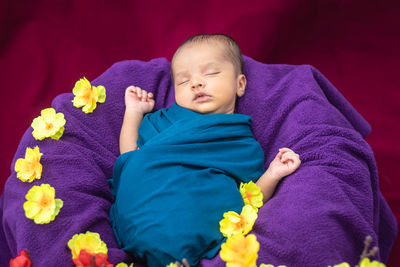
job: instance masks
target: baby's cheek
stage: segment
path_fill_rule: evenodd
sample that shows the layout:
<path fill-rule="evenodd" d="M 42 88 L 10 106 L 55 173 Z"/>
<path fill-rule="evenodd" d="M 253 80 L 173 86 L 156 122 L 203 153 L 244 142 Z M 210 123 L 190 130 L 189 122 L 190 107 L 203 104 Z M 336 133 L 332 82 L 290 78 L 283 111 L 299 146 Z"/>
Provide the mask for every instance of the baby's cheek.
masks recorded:
<path fill-rule="evenodd" d="M 188 104 L 189 100 L 189 99 L 188 95 L 184 93 L 179 90 L 178 92 L 176 89 L 175 94 L 175 100 L 178 105 L 184 107 Z"/>

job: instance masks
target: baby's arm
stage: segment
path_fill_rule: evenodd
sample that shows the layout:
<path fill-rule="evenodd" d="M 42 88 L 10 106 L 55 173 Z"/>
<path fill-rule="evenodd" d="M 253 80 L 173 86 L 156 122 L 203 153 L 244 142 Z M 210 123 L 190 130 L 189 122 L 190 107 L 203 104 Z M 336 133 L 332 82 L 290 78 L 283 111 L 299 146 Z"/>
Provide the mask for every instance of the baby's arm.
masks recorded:
<path fill-rule="evenodd" d="M 270 164 L 269 167 L 256 183 L 260 187 L 263 194 L 263 201 L 264 203 L 271 198 L 278 183 L 281 179 L 288 175 L 292 173 L 299 167 L 301 162 L 298 154 L 297 154 L 288 148 L 281 148 L 278 153 L 274 159 Z"/>
<path fill-rule="evenodd" d="M 133 86 L 129 86 L 125 92 L 125 112 L 119 140 L 120 152 L 122 154 L 137 149 L 138 129 L 141 122 L 144 114 L 152 111 L 155 103 L 152 93 L 148 93 L 144 90 L 138 87 Z"/>

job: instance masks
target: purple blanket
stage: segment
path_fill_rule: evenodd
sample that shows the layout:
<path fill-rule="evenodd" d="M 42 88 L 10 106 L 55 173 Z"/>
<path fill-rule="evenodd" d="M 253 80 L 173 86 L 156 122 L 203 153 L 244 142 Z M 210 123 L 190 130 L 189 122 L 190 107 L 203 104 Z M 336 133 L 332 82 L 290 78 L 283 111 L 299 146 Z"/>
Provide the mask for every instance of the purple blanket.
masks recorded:
<path fill-rule="evenodd" d="M 289 147 L 301 155 L 302 164 L 298 170 L 280 183 L 273 198 L 261 208 L 253 231 L 261 244 L 257 263 L 284 264 L 291 266 L 327 266 L 346 261 L 354 265 L 362 251 L 365 235 L 371 235 L 380 249 L 379 259 L 386 262 L 397 231 L 396 222 L 379 190 L 377 169 L 372 151 L 364 139 L 370 133 L 370 126 L 331 84 L 327 79 L 311 66 L 266 65 L 245 57 L 245 71 L 248 81 L 246 93 L 237 103 L 237 112 L 253 116 L 253 130 L 265 153 L 266 168 L 280 147 Z M 24 157 L 26 147 L 39 146 L 43 155 L 41 161 L 43 167 L 42 178 L 31 183 L 22 183 L 13 171 L 7 182 L 0 203 L 1 226 L 0 231 L 0 266 L 6 266 L 10 257 L 15 257 L 20 249 L 28 249 L 35 266 L 73 266 L 67 242 L 74 234 L 89 231 L 98 232 L 109 249 L 109 260 L 113 263 L 130 260 L 128 256 L 118 248 L 111 229 L 108 213 L 113 198 L 106 181 L 112 176 L 112 167 L 118 155 L 118 141 L 124 110 L 124 89 L 132 83 L 154 93 L 156 101 L 155 110 L 169 106 L 175 99 L 169 73 L 170 63 L 164 59 L 156 59 L 149 62 L 133 61 L 124 61 L 114 65 L 91 84 L 105 86 L 107 95 L 105 103 L 99 104 L 92 114 L 86 114 L 72 105 L 73 93 L 59 95 L 52 104 L 56 111 L 64 113 L 66 120 L 64 135 L 57 141 L 48 139 L 37 141 L 31 136 L 32 128 L 28 129 L 22 139 L 11 166 L 13 170 L 16 159 Z M 32 185 L 39 185 L 46 182 L 56 189 L 56 197 L 64 200 L 64 205 L 54 221 L 39 226 L 25 217 L 23 207 L 25 195 Z M 211 260 L 203 260 L 200 266 L 226 266 L 218 256 Z"/>

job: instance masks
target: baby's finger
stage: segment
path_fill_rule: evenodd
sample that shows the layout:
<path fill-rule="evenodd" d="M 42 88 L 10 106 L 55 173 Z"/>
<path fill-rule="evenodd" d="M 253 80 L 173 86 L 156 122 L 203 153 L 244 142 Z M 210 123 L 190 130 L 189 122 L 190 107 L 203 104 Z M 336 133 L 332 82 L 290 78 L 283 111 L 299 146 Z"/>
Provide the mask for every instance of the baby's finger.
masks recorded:
<path fill-rule="evenodd" d="M 148 99 L 153 99 L 153 93 L 149 92 L 151 93 L 148 93 Z"/>
<path fill-rule="evenodd" d="M 141 101 L 143 102 L 147 100 L 147 91 L 143 90 L 142 91 Z"/>
<path fill-rule="evenodd" d="M 136 88 L 136 93 L 139 98 L 141 98 L 142 94 L 142 90 L 143 91 L 141 88 L 137 87 Z"/>
<path fill-rule="evenodd" d="M 279 150 L 275 158 L 276 158 L 280 159 L 282 156 L 284 152 Z"/>
<path fill-rule="evenodd" d="M 291 151 L 292 152 L 285 152 L 282 157 L 281 160 L 281 162 L 288 162 L 286 161 L 291 160 L 293 161 L 295 157 L 296 159 L 296 155 L 298 156 L 297 154 Z"/>
<path fill-rule="evenodd" d="M 284 147 L 282 148 L 280 148 L 279 151 L 281 153 L 289 152 L 293 152 L 290 148 Z"/>
<path fill-rule="evenodd" d="M 129 86 L 128 88 L 127 86 L 125 93 L 134 92 L 136 91 L 135 86 Z"/>
<path fill-rule="evenodd" d="M 292 150 L 286 147 L 281 148 L 279 149 L 279 153 L 282 154 L 287 152 L 291 152 Z"/>

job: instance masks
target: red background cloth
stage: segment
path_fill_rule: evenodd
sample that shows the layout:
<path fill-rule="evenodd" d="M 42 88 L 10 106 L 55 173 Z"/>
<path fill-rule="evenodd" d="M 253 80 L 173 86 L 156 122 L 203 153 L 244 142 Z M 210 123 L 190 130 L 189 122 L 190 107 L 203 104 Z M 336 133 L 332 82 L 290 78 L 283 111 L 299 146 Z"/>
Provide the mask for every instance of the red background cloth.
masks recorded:
<path fill-rule="evenodd" d="M 149 60 L 156 57 L 166 57 L 170 60 L 177 46 L 192 34 L 221 32 L 231 35 L 240 45 L 244 54 L 264 63 L 311 64 L 320 70 L 372 125 L 372 133 L 367 139 L 375 154 L 379 172 L 381 189 L 399 223 L 400 215 L 400 193 L 398 189 L 400 184 L 400 111 L 399 107 L 400 93 L 399 71 L 400 53 L 400 1 L 393 0 L 369 1 L 338 0 L 312 1 L 299 0 L 261 1 L 107 1 L 103 0 L 91 1 L 22 1 L 2 0 L 0 4 L 0 49 L 1 105 L 0 120 L 1 130 L 0 146 L 2 157 L 0 164 L 0 193 L 10 172 L 10 165 L 20 139 L 34 118 L 40 114 L 40 110 L 50 106 L 52 99 L 58 94 L 71 91 L 76 81 L 84 76 L 91 80 L 98 76 L 116 61 L 131 59 Z M 400 241 L 396 240 L 388 266 L 400 266 Z"/>

